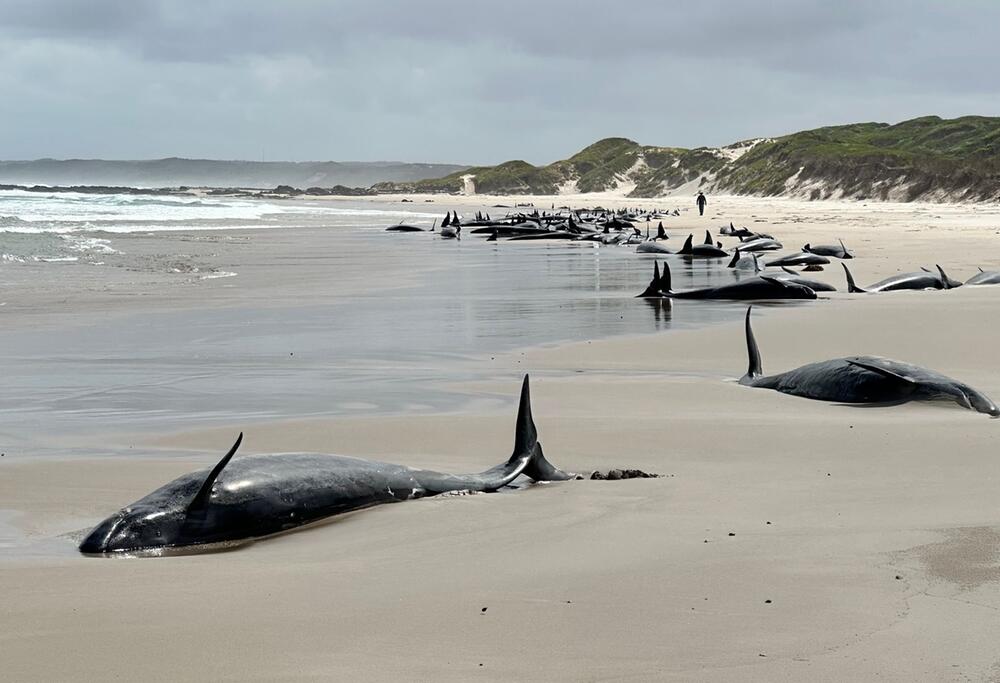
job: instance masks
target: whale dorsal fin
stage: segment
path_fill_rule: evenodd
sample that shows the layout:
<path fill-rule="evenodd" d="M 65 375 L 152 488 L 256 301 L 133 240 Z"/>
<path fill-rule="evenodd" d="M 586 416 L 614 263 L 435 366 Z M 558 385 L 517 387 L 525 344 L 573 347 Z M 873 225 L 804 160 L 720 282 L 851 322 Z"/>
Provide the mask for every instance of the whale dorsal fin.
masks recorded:
<path fill-rule="evenodd" d="M 666 261 L 664 264 L 662 275 L 659 282 L 659 290 L 662 292 L 671 293 L 672 289 L 672 277 L 669 265 Z"/>
<path fill-rule="evenodd" d="M 707 245 L 711 245 L 713 244 L 713 240 L 710 231 L 706 230 L 704 244 Z"/>
<path fill-rule="evenodd" d="M 234 444 L 224 457 L 219 461 L 209 474 L 199 490 L 188 505 L 187 510 L 188 514 L 202 510 L 207 506 L 211 497 L 212 489 L 213 485 L 229 462 L 240 446 L 243 438 L 243 433 L 241 432 Z"/>
<path fill-rule="evenodd" d="M 692 252 L 693 235 L 689 235 L 683 246 L 679 253 L 684 254 Z"/>
<path fill-rule="evenodd" d="M 737 264 L 741 257 L 739 248 L 735 248 L 733 256 L 727 267 L 730 268 L 735 268 Z"/>
<path fill-rule="evenodd" d="M 847 361 L 848 364 L 856 366 L 890 379 L 894 379 L 900 381 L 910 384 L 916 384 L 916 380 L 883 367 L 874 364 L 852 359 Z"/>
<path fill-rule="evenodd" d="M 654 261 L 654 275 L 648 286 L 642 293 L 638 295 L 638 298 L 654 298 L 660 296 L 659 284 L 660 276 L 658 261 Z"/>
<path fill-rule="evenodd" d="M 844 270 L 848 286 L 848 293 L 866 293 L 866 290 L 857 286 L 855 282 L 852 274 L 847 265 L 842 263 L 842 266 Z"/>

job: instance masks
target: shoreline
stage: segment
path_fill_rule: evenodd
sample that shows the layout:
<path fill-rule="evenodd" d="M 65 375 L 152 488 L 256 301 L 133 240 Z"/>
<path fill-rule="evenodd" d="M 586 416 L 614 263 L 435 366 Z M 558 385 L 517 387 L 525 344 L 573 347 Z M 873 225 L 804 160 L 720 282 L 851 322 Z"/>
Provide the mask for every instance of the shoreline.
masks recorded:
<path fill-rule="evenodd" d="M 324 677 L 519 680 L 702 680 L 987 679 L 1000 669 L 994 645 L 1000 638 L 1000 512 L 997 507 L 996 421 L 947 403 L 864 408 L 817 402 L 737 384 L 747 362 L 741 319 L 698 327 L 522 347 L 494 355 L 488 371 L 474 381 L 448 381 L 449 356 L 428 360 L 429 378 L 467 396 L 460 411 L 270 421 L 255 414 L 202 428 L 94 431 L 60 436 L 63 447 L 94 449 L 120 440 L 122 457 L 0 460 L 0 507 L 23 511 L 22 518 L 0 517 L 0 544 L 7 524 L 33 544 L 30 553 L 3 558 L 7 635 L 2 637 L 8 675 L 22 681 L 101 677 L 111 656 L 123 670 L 154 671 L 153 679 Z M 522 371 L 532 373 L 533 414 L 549 460 L 573 472 L 629 466 L 665 475 L 662 479 L 564 482 L 495 495 L 432 498 L 373 508 L 331 523 L 213 555 L 134 559 L 81 557 L 72 547 L 73 534 L 182 473 L 214 464 L 239 429 L 246 430 L 245 452 L 334 451 L 447 471 L 479 471 L 507 459 L 513 439 L 514 396 Z M 1000 399 L 1000 368 L 992 361 L 989 340 L 1000 338 L 1000 286 L 848 296 L 792 307 L 755 307 L 754 327 L 767 372 L 854 353 L 882 354 L 936 369 Z M 998 212 L 839 212 L 829 207 L 792 203 L 771 215 L 786 246 L 842 235 L 860 257 L 849 264 L 861 284 L 935 260 L 963 279 L 978 258 L 996 255 Z M 278 307 L 320 283 L 331 296 L 341 289 L 328 262 L 309 259 L 318 248 L 293 229 L 273 239 L 289 243 L 282 259 L 261 259 L 263 243 L 252 239 L 239 258 L 260 265 L 242 271 L 232 296 L 201 286 L 184 303 L 199 311 L 251 302 L 279 285 Z M 400 245 L 377 262 L 389 272 L 404 271 L 412 250 Z M 719 218 L 677 218 L 676 231 L 717 226 Z M 671 323 L 689 321 L 697 303 L 676 302 Z M 102 299 L 83 295 L 82 317 L 107 311 Z M 374 278 L 369 268 L 341 272 L 346 283 Z M 763 213 L 757 203 L 730 207 L 735 217 Z M 816 275 L 844 287 L 837 263 Z M 293 284 L 280 277 L 293 265 L 308 276 Z M 207 650 L 201 644 L 217 632 L 233 635 Z M 160 645 L 168 633 L 185 658 Z M 317 391 L 312 406 L 331 399 Z"/>
<path fill-rule="evenodd" d="M 308 620 L 338 639 L 338 670 L 380 678 L 392 676 L 417 654 L 419 624 L 433 622 L 454 655 L 448 666 L 429 665 L 422 675 L 462 681 L 481 658 L 498 678 L 576 680 L 582 675 L 709 680 L 733 675 L 745 680 L 882 675 L 891 679 L 949 676 L 956 662 L 966 676 L 989 671 L 995 657 L 988 646 L 1000 633 L 992 614 L 1000 605 L 988 549 L 1000 547 L 1000 532 L 993 506 L 1000 465 L 992 455 L 996 422 L 947 404 L 852 409 L 740 386 L 733 381 L 745 363 L 740 324 L 534 349 L 505 360 L 576 369 L 582 356 L 611 366 L 611 372 L 538 376 L 533 385 L 535 419 L 550 460 L 572 470 L 635 466 L 668 475 L 663 479 L 616 482 L 566 482 L 495 496 L 430 499 L 368 510 L 343 520 L 217 555 L 135 560 L 104 560 L 67 555 L 5 563 L 13 615 L 47 624 L 62 610 L 51 598 L 19 599 L 28 576 L 44 576 L 50 592 L 63 581 L 130 576 L 128 588 L 99 587 L 91 597 L 77 599 L 90 615 L 113 591 L 132 608 L 156 609 L 155 629 L 176 629 L 196 599 L 224 609 L 213 621 L 258 645 L 259 655 L 241 656 L 246 675 L 267 677 L 289 667 L 291 659 L 273 657 L 275 646 L 306 668 L 329 666 L 311 638 L 295 644 L 261 619 L 275 599 L 294 611 L 313 605 Z M 970 338 L 954 349 L 942 344 L 950 324 L 984 309 L 997 311 L 995 292 L 959 292 L 961 307 L 931 291 L 775 311 L 755 321 L 766 368 L 784 369 L 845 347 L 901 348 L 897 355 L 971 381 L 988 393 L 1000 394 L 1000 371 L 993 368 L 976 378 L 978 342 Z M 455 471 L 503 460 L 512 437 L 512 406 L 475 414 L 293 421 L 261 424 L 247 431 L 248 452 L 266 451 L 274 445 L 330 450 Z M 50 509 L 75 508 L 77 520 L 102 515 L 86 491 L 100 485 L 111 506 L 194 467 L 212 462 L 228 427 L 169 434 L 160 444 L 201 450 L 201 455 L 170 460 L 86 462 L 44 464 L 17 488 L 50 500 L 65 476 L 77 481 L 76 501 L 49 502 Z M 140 648 L 168 677 L 217 671 L 235 655 L 226 645 L 210 657 L 171 662 Z M 54 661 L 40 667 L 30 644 L 76 637 L 73 618 L 47 638 L 15 640 L 14 667 L 28 655 L 39 679 L 65 671 Z M 942 326 L 922 340 L 907 337 L 924 326 L 911 303 L 921 298 Z M 525 657 L 498 660 L 491 644 L 499 627 Z M 263 604 L 237 598 L 235 584 L 261 589 L 269 583 L 273 599 Z M 131 619 L 91 637 L 98 652 L 132 625 Z M 398 649 L 375 666 L 361 654 L 383 640 Z M 955 620 L 963 622 L 964 648 L 926 650 L 926 642 L 956 642 Z M 506 396 L 517 388 L 514 378 L 482 386 Z M 940 459 L 950 441 L 962 445 L 955 462 Z M 348 621 L 324 619 L 335 604 Z M 638 650 L 644 655 L 621 660 L 612 653 Z M 809 330 L 804 344 L 791 337 L 794 330 Z M 841 329 L 846 320 L 867 322 L 862 328 Z M 635 377 L 613 363 L 644 370 Z M 193 592 L 170 586 L 194 581 Z"/>

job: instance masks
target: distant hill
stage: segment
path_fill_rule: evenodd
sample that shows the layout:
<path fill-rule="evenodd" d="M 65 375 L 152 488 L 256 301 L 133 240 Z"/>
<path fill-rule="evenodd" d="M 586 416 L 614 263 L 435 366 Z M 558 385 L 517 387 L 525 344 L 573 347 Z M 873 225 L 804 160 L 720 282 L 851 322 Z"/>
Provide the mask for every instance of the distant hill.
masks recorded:
<path fill-rule="evenodd" d="M 166 158 L 166 159 L 131 161 L 42 159 L 30 161 L 0 161 L 0 183 L 27 185 L 98 185 L 142 187 L 146 188 L 185 186 L 271 188 L 282 184 L 300 187 L 343 185 L 353 187 L 367 187 L 382 182 L 408 182 L 450 174 L 466 167 L 460 165 L 389 162 L 256 162 Z"/>
<path fill-rule="evenodd" d="M 644 146 L 624 138 L 609 138 L 595 143 L 568 159 L 537 167 L 519 160 L 488 167 L 471 167 L 437 178 L 404 183 L 380 183 L 374 189 L 384 192 L 474 192 L 482 194 L 547 194 L 614 191 L 633 197 L 655 197 L 698 190 L 768 196 L 794 196 L 814 199 L 845 198 L 908 201 L 1000 201 L 1000 118 L 971 116 L 947 120 L 932 115 L 895 124 L 867 123 L 821 128 L 770 139 L 753 139 L 718 148 L 683 148 Z"/>
<path fill-rule="evenodd" d="M 732 164 L 720 170 L 714 181 L 716 186 L 736 193 L 769 195 L 792 194 L 813 198 L 846 197 L 900 200 L 952 200 L 987 201 L 1000 199 L 1000 118 L 970 116 L 949 120 L 928 116 L 890 125 L 882 123 L 865 123 L 816 129 L 781 137 L 756 146 Z"/>

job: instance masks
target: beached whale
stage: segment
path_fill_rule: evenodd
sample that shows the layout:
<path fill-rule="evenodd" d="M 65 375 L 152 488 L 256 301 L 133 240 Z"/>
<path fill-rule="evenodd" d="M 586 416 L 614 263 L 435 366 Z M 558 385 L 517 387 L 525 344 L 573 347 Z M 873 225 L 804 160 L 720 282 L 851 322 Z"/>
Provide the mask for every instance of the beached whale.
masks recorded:
<path fill-rule="evenodd" d="M 721 235 L 740 238 L 741 240 L 745 238 L 764 238 L 773 239 L 771 235 L 764 233 L 760 233 L 752 231 L 745 227 L 735 228 L 731 221 L 728 226 L 723 226 L 718 231 Z"/>
<path fill-rule="evenodd" d="M 996 285 L 1000 284 L 1000 271 L 985 271 L 981 268 L 979 268 L 979 272 L 970 279 L 966 281 L 965 285 Z"/>
<path fill-rule="evenodd" d="M 759 236 L 752 239 L 741 241 L 739 248 L 741 252 L 774 251 L 782 249 L 783 245 L 778 241 L 770 237 Z"/>
<path fill-rule="evenodd" d="M 579 235 L 574 233 L 563 231 L 547 231 L 509 237 L 506 241 L 510 242 L 517 241 L 550 240 L 576 240 L 581 239 Z"/>
<path fill-rule="evenodd" d="M 488 227 L 482 227 L 471 230 L 471 234 L 504 237 L 529 234 L 539 234 L 548 232 L 547 228 L 542 228 L 539 223 L 531 222 L 524 222 L 513 224 L 500 224 Z"/>
<path fill-rule="evenodd" d="M 339 455 L 312 453 L 253 455 L 233 459 L 243 434 L 214 468 L 184 475 L 112 515 L 89 533 L 78 548 L 85 554 L 99 554 L 163 549 L 256 539 L 288 530 L 335 515 L 384 503 L 392 503 L 456 491 L 496 491 L 523 475 L 537 481 L 557 481 L 578 478 L 553 466 L 545 459 L 531 413 L 528 376 L 524 376 L 516 425 L 514 453 L 506 462 L 478 474 L 454 475 Z"/>
<path fill-rule="evenodd" d="M 825 265 L 831 263 L 827 257 L 810 253 L 803 252 L 782 257 L 766 262 L 765 266 L 772 267 L 799 266 L 808 266 L 815 267 Z"/>
<path fill-rule="evenodd" d="M 763 375 L 760 354 L 752 329 L 750 320 L 752 307 L 748 307 L 745 322 L 745 331 L 749 360 L 748 372 L 739 380 L 741 384 L 757 388 L 765 388 L 800 397 L 833 402 L 863 404 L 898 403 L 916 400 L 924 401 L 951 400 L 968 409 L 1000 418 L 1000 410 L 992 400 L 974 388 L 934 371 L 907 363 L 874 356 L 853 356 L 811 363 L 784 373 L 768 376 Z"/>
<path fill-rule="evenodd" d="M 854 259 L 854 254 L 848 250 L 844 244 L 843 240 L 838 240 L 840 245 L 819 245 L 813 246 L 807 243 L 801 250 L 805 252 L 823 256 L 827 256 L 842 259 Z"/>
<path fill-rule="evenodd" d="M 782 266 L 781 272 L 768 273 L 773 277 L 798 284 L 809 288 L 816 292 L 826 291 L 827 292 L 837 291 L 835 287 L 824 282 L 804 277 L 801 274 Z"/>
<path fill-rule="evenodd" d="M 816 291 L 788 280 L 767 276 L 757 276 L 736 282 L 715 287 L 696 289 L 674 292 L 671 288 L 671 274 L 669 265 L 665 263 L 661 274 L 658 263 L 654 263 L 654 275 L 649 285 L 637 298 L 713 299 L 722 300 L 771 300 L 794 299 L 817 299 Z"/>
<path fill-rule="evenodd" d="M 425 229 L 415 225 L 409 224 L 400 223 L 389 227 L 384 230 L 394 232 L 418 232 L 425 231 Z"/>
<path fill-rule="evenodd" d="M 905 290 L 945 289 L 959 287 L 963 284 L 948 277 L 940 266 L 936 266 L 940 274 L 934 273 L 928 270 L 924 270 L 892 276 L 867 287 L 862 288 L 856 285 L 852 274 L 846 264 L 842 264 L 850 293 L 869 293 Z"/>
<path fill-rule="evenodd" d="M 742 271 L 748 271 L 759 272 L 764 269 L 760 266 L 758 254 L 754 253 L 747 255 L 742 253 L 740 249 L 736 248 L 732 258 L 726 267 Z"/>
<path fill-rule="evenodd" d="M 706 239 L 703 244 L 693 245 L 693 235 L 689 235 L 678 254 L 691 258 L 723 258 L 728 256 L 728 253 L 718 245 L 713 244 L 710 233 L 706 230 Z"/>
<path fill-rule="evenodd" d="M 667 255 L 673 253 L 672 251 L 655 239 L 649 239 L 638 244 L 636 251 L 638 253 L 650 253 Z"/>

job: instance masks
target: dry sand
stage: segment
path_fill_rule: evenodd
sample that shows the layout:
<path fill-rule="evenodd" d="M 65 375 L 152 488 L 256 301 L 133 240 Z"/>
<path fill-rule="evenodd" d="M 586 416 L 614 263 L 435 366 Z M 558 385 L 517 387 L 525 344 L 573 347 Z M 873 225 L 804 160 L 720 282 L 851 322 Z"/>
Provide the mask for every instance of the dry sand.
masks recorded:
<path fill-rule="evenodd" d="M 541 485 L 508 494 L 448 497 L 377 508 L 228 553 L 143 560 L 78 558 L 65 537 L 181 473 L 213 461 L 231 442 L 235 428 L 110 437 L 142 447 L 191 448 L 192 457 L 8 462 L 0 479 L 0 507 L 23 513 L 2 521 L 37 539 L 51 539 L 53 551 L 0 564 L 0 665 L 7 680 L 197 679 L 370 680 L 890 680 L 1000 680 L 1000 460 L 997 455 L 999 421 L 946 404 L 860 409 L 804 400 L 735 384 L 746 365 L 742 331 L 737 325 L 522 350 L 497 359 L 499 370 L 532 369 L 535 418 L 549 459 L 570 470 L 634 466 L 667 475 L 662 479 Z M 1000 399 L 1000 288 L 833 297 L 810 306 L 760 309 L 755 322 L 766 371 L 780 371 L 811 360 L 861 353 L 885 355 L 936 368 Z M 711 211 L 774 232 L 789 245 L 842 238 L 863 257 L 851 264 L 860 283 L 936 262 L 964 280 L 976 265 L 998 267 L 1000 207 L 818 203 L 712 198 Z M 297 421 L 246 426 L 246 452 L 310 450 L 341 452 L 457 471 L 482 469 L 506 458 L 512 439 L 513 409 L 498 413 Z M 515 395 L 514 381 L 463 387 L 471 398 Z M 687 212 L 680 221 L 697 231 L 723 218 L 698 219 Z M 837 265 L 819 276 L 844 284 Z"/>

